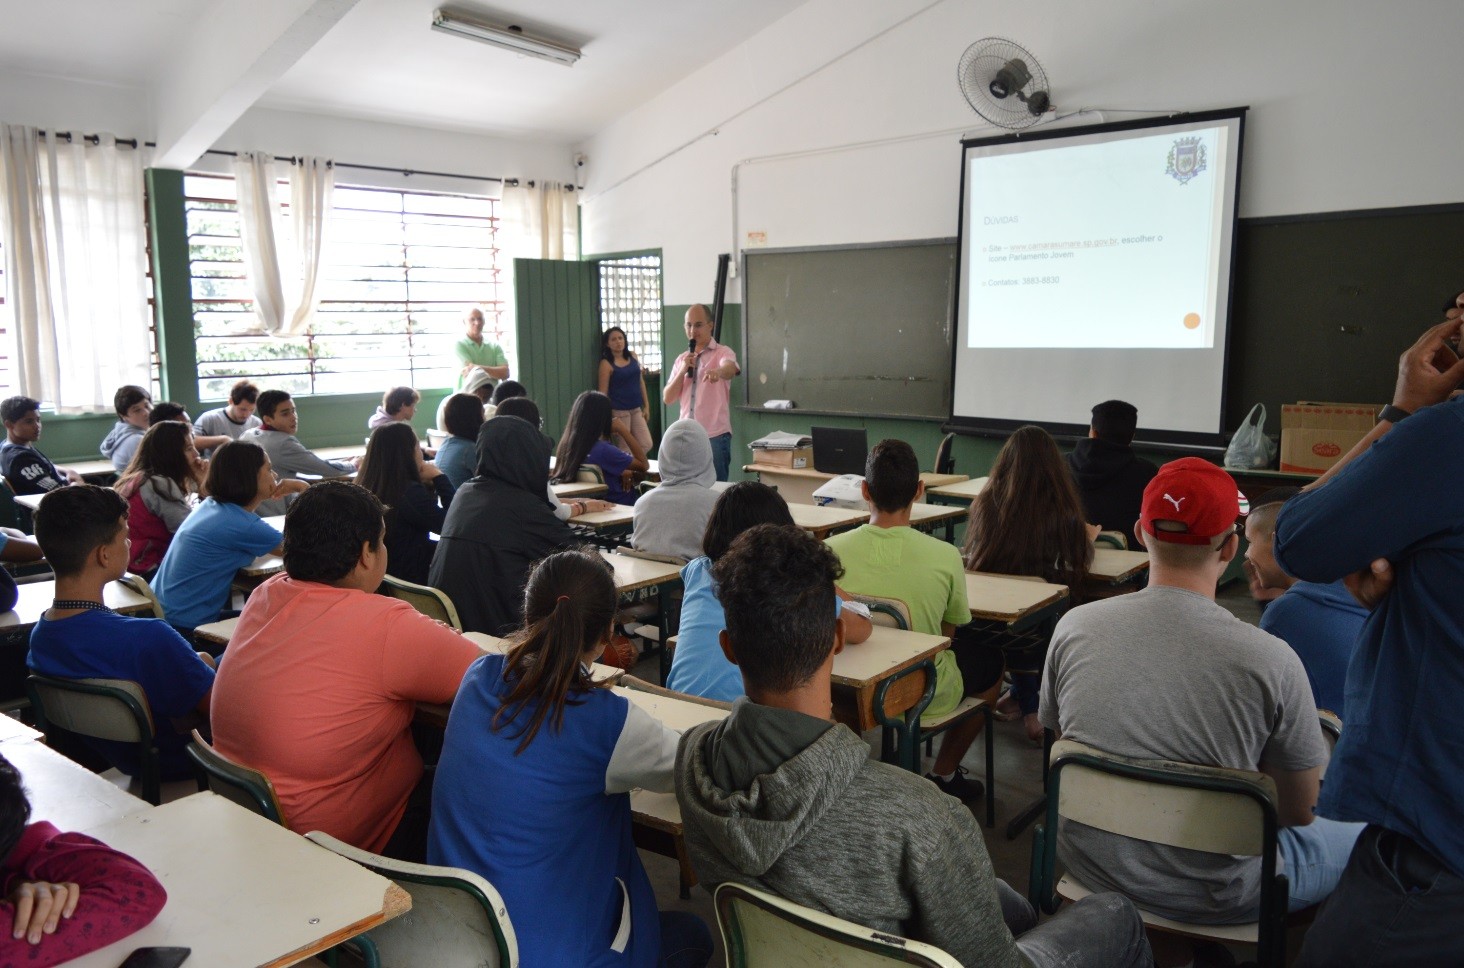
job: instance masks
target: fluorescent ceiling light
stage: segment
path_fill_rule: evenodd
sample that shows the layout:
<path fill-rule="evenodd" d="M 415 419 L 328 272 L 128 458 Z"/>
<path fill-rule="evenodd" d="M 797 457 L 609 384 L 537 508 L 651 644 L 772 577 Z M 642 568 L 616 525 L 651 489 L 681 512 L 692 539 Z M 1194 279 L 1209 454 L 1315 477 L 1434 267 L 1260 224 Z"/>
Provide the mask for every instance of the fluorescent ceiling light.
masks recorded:
<path fill-rule="evenodd" d="M 514 26 L 500 27 L 466 19 L 461 16 L 439 8 L 433 13 L 432 29 L 499 47 L 516 53 L 540 58 L 571 67 L 582 55 L 579 49 L 524 34 L 521 28 Z"/>

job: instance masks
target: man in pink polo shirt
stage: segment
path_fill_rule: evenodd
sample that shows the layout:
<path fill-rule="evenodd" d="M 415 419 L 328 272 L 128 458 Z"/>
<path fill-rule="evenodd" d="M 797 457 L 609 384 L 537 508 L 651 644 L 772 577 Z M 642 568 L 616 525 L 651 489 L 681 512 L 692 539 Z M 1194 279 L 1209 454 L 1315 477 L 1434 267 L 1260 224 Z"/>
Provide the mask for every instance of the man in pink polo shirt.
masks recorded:
<path fill-rule="evenodd" d="M 681 400 L 680 419 L 694 419 L 705 428 L 710 439 L 717 480 L 727 481 L 731 455 L 731 430 L 729 414 L 730 380 L 741 372 L 735 354 L 730 348 L 717 343 L 712 337 L 713 326 L 710 312 L 704 304 L 693 304 L 685 315 L 685 332 L 692 347 L 677 357 L 665 385 L 663 400 L 668 405 Z"/>

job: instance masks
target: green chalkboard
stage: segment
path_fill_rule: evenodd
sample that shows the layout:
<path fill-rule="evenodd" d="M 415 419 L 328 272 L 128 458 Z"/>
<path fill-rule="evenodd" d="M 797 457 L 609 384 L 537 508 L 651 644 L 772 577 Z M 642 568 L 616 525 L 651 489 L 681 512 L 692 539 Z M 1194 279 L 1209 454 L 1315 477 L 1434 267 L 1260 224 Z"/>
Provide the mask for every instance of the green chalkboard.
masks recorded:
<path fill-rule="evenodd" d="M 953 300 L 958 273 L 954 238 L 863 246 L 750 250 L 744 254 L 743 301 L 744 325 L 743 378 L 747 405 L 760 407 L 769 400 L 791 400 L 803 411 L 945 419 L 950 416 Z"/>
<path fill-rule="evenodd" d="M 1280 404 L 1306 400 L 1382 404 L 1391 401 L 1398 355 L 1427 327 L 1442 320 L 1442 305 L 1464 287 L 1464 204 L 1267 219 L 1242 219 L 1239 226 L 1225 427 L 1234 431 L 1254 402 L 1264 403 L 1272 416 L 1267 432 L 1279 433 Z"/>

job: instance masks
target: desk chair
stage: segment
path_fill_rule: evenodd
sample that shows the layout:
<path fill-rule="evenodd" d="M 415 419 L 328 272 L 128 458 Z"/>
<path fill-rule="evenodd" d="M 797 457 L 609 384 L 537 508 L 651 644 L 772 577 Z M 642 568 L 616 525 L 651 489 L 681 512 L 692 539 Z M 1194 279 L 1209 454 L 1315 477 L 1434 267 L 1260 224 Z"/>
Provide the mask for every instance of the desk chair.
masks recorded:
<path fill-rule="evenodd" d="M 953 442 L 956 435 L 948 432 L 942 439 L 937 447 L 934 464 L 932 469 L 935 474 L 947 474 L 954 473 L 955 462 L 953 454 Z"/>
<path fill-rule="evenodd" d="M 1079 900 L 1092 892 L 1069 873 L 1053 885 L 1058 819 L 1065 819 L 1138 840 L 1211 853 L 1260 857 L 1261 873 L 1260 920 L 1243 924 L 1201 925 L 1171 920 L 1139 908 L 1139 913 L 1149 930 L 1226 944 L 1256 944 L 1260 966 L 1282 966 L 1285 955 L 1285 933 L 1289 889 L 1286 875 L 1277 871 L 1278 824 L 1274 781 L 1264 773 L 1116 756 L 1066 739 L 1054 742 L 1049 773 L 1046 821 L 1034 831 L 1029 900 L 1049 914 L 1058 910 L 1060 899 Z"/>
<path fill-rule="evenodd" d="M 1100 532 L 1094 539 L 1095 546 L 1106 546 L 1121 550 L 1128 550 L 1127 536 L 1120 531 L 1111 530 Z"/>
<path fill-rule="evenodd" d="M 501 894 L 484 878 L 468 870 L 400 861 L 363 851 L 317 830 L 304 835 L 312 842 L 397 883 L 411 895 L 412 909 L 361 936 L 371 944 L 382 968 L 410 968 L 425 964 L 482 968 L 512 968 L 519 963 L 516 936 Z"/>
<path fill-rule="evenodd" d="M 917 966 L 921 968 L 961 968 L 960 961 L 933 945 L 892 936 L 795 903 L 766 892 L 729 881 L 717 887 L 713 900 L 729 968 L 780 968 L 794 964 L 809 968 L 890 968 L 894 966 Z"/>
<path fill-rule="evenodd" d="M 994 827 L 994 737 L 991 706 L 977 697 L 964 696 L 952 712 L 936 717 L 925 717 L 924 712 L 930 697 L 918 705 L 921 714 L 915 723 L 918 733 L 911 736 L 913 751 L 923 744 L 927 756 L 932 755 L 934 738 L 974 715 L 984 715 L 986 827 Z M 869 606 L 873 623 L 909 630 L 910 625 L 909 607 L 901 600 L 876 596 L 852 596 Z M 884 697 L 890 684 L 898 680 L 903 675 L 892 678 L 881 685 L 876 697 L 876 715 L 884 726 Z M 885 726 L 884 750 L 889 753 L 891 728 L 899 738 L 900 731 L 897 727 Z M 916 772 L 921 772 L 917 756 L 911 756 L 909 768 Z M 934 662 L 930 666 L 930 696 L 934 689 Z"/>
<path fill-rule="evenodd" d="M 118 581 L 123 585 L 146 598 L 151 604 L 154 617 L 161 619 L 165 618 L 164 610 L 162 605 L 145 578 L 140 575 L 130 573 L 126 573 Z"/>
<path fill-rule="evenodd" d="M 445 623 L 458 631 L 462 631 L 461 621 L 454 605 L 445 593 L 433 587 L 415 584 L 386 574 L 381 589 L 391 597 L 402 600 L 410 604 L 418 611 L 431 618 Z"/>
<path fill-rule="evenodd" d="M 186 751 L 200 772 L 199 787 L 224 797 L 282 826 L 288 826 L 273 783 L 261 772 L 237 763 L 218 753 L 195 728 Z"/>
<path fill-rule="evenodd" d="M 604 471 L 600 466 L 590 463 L 583 463 L 575 475 L 575 481 L 581 483 L 593 483 L 602 485 L 606 483 Z"/>
<path fill-rule="evenodd" d="M 132 744 L 137 747 L 143 798 L 155 806 L 161 803 L 160 768 L 155 726 L 145 692 L 138 683 L 119 679 L 69 679 L 33 674 L 28 677 L 26 690 L 37 718 L 37 726 L 50 737 L 57 730 L 74 733 L 81 736 Z"/>

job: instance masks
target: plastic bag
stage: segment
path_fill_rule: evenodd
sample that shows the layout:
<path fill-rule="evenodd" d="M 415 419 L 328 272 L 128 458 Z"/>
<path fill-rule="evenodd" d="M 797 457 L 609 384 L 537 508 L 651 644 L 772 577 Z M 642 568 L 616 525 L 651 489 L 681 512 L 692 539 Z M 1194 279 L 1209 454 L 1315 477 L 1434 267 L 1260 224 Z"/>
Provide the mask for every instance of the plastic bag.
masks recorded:
<path fill-rule="evenodd" d="M 1261 469 L 1269 467 L 1276 452 L 1276 444 L 1263 433 L 1267 409 L 1259 402 L 1251 410 L 1230 441 L 1224 456 L 1224 467 L 1232 469 Z"/>

